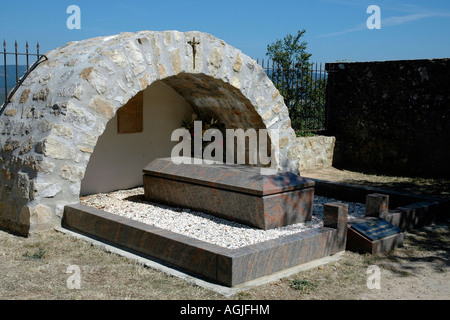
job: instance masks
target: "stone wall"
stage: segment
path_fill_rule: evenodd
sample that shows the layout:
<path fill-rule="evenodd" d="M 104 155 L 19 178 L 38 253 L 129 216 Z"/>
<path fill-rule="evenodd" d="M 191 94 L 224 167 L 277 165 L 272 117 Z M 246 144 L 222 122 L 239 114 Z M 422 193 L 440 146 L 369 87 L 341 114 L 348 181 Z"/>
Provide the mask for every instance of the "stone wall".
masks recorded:
<path fill-rule="evenodd" d="M 300 175 L 303 170 L 311 170 L 325 168 L 332 166 L 335 142 L 335 137 L 323 136 L 315 136 L 311 137 L 297 137 L 296 140 L 295 146 L 290 149 L 288 156 L 287 157 L 298 160 Z"/>
<path fill-rule="evenodd" d="M 333 165 L 342 168 L 364 170 L 397 175 L 439 177 L 450 177 L 450 83 L 450 59 L 434 59 L 432 60 L 417 60 L 347 63 L 330 63 L 326 65 L 329 76 L 327 92 L 327 114 L 329 134 L 336 137 L 336 145 Z"/>

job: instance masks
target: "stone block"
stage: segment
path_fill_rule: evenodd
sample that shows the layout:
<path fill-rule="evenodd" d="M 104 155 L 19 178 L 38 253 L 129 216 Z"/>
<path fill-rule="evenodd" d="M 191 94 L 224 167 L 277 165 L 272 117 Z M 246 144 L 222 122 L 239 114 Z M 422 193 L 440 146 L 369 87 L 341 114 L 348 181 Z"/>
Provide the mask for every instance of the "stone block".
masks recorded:
<path fill-rule="evenodd" d="M 324 206 L 324 210 L 323 223 L 324 227 L 328 227 L 330 228 L 337 229 L 337 245 L 341 250 L 345 250 L 347 235 L 348 211 L 348 205 L 343 203 L 325 203 Z"/>
<path fill-rule="evenodd" d="M 348 229 L 346 249 L 353 252 L 376 254 L 393 250 L 403 245 L 404 234 L 401 230 L 384 220 L 379 218 L 368 217 L 366 218 L 353 220 L 349 225 Z M 355 227 L 359 224 L 369 224 L 369 226 L 366 230 L 362 231 Z"/>
<path fill-rule="evenodd" d="M 50 89 L 48 87 L 44 87 L 44 88 L 37 92 L 33 95 L 33 100 L 36 101 L 46 101 L 50 94 Z"/>
<path fill-rule="evenodd" d="M 384 194 L 372 193 L 373 194 L 368 194 L 366 197 L 366 216 L 373 217 L 378 217 L 384 219 L 388 219 L 389 213 L 388 214 L 389 200 L 389 196 Z"/>
<path fill-rule="evenodd" d="M 190 209 L 211 214 L 229 220 L 235 221 L 265 230 L 311 220 L 314 194 L 314 182 L 291 173 L 285 172 L 262 176 L 260 168 L 229 164 L 176 164 L 169 158 L 155 160 L 144 168 L 144 186 L 145 196 L 147 200 Z"/>

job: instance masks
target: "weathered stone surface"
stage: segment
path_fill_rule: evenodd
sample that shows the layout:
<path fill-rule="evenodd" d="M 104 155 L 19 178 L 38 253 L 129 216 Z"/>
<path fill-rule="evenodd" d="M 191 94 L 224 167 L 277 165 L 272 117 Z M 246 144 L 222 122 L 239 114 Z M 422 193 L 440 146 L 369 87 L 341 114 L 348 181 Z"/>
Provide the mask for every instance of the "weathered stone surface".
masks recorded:
<path fill-rule="evenodd" d="M 14 150 L 20 147 L 20 141 L 18 140 L 14 140 L 10 138 L 8 138 L 3 145 L 2 150 L 4 152 L 9 152 Z"/>
<path fill-rule="evenodd" d="M 67 139 L 72 139 L 73 135 L 72 129 L 66 126 L 58 124 L 55 124 L 53 127 L 52 132 L 58 136 L 63 137 Z"/>
<path fill-rule="evenodd" d="M 16 175 L 9 170 L 4 168 L 2 168 L 2 176 L 5 180 L 9 181 L 14 180 L 15 176 Z"/>
<path fill-rule="evenodd" d="M 101 75 L 99 73 L 94 67 L 90 67 L 86 68 L 81 72 L 80 77 L 81 78 L 88 81 L 97 92 L 97 93 L 102 94 L 106 92 L 107 88 L 107 82 L 105 78 Z"/>
<path fill-rule="evenodd" d="M 23 110 L 21 118 L 24 119 L 38 119 L 43 117 L 44 111 L 42 110 L 37 110 L 33 107 L 28 107 Z"/>
<path fill-rule="evenodd" d="M 42 144 L 42 152 L 45 156 L 52 157 L 52 158 L 65 160 L 69 159 L 73 159 L 75 153 L 73 149 L 69 144 L 61 142 L 54 137 L 53 136 L 49 136 Z"/>
<path fill-rule="evenodd" d="M 62 191 L 62 187 L 60 184 L 50 183 L 42 182 L 44 183 L 33 183 L 33 187 L 31 191 L 31 198 L 33 199 L 42 198 L 40 197 L 49 198 L 53 197 L 57 194 Z"/>
<path fill-rule="evenodd" d="M 112 50 L 114 51 L 103 51 L 101 54 L 105 56 L 106 56 L 119 67 L 124 67 L 126 66 L 128 62 L 126 57 L 121 51 L 117 50 Z"/>
<path fill-rule="evenodd" d="M 8 109 L 4 111 L 5 116 L 9 116 L 13 117 L 17 115 L 18 111 L 17 109 Z"/>
<path fill-rule="evenodd" d="M 29 152 L 33 149 L 34 145 L 35 142 L 33 137 L 31 135 L 22 145 L 22 147 L 19 153 L 21 155 L 25 154 Z"/>
<path fill-rule="evenodd" d="M 33 100 L 40 101 L 46 101 L 48 98 L 50 94 L 50 89 L 48 87 L 44 87 L 44 88 L 37 92 L 33 95 Z"/>
<path fill-rule="evenodd" d="M 22 93 L 19 101 L 20 103 L 24 103 L 28 100 L 31 90 L 29 89 L 25 89 Z"/>
<path fill-rule="evenodd" d="M 280 138 L 279 141 L 279 146 L 280 148 L 284 148 L 288 145 L 289 141 L 289 137 L 285 137 L 287 136 Z"/>
<path fill-rule="evenodd" d="M 87 145 L 91 146 L 95 146 L 97 142 L 98 138 L 97 137 L 86 133 L 86 134 L 83 135 L 82 142 Z"/>
<path fill-rule="evenodd" d="M 95 96 L 90 102 L 88 106 L 90 108 L 106 118 L 109 119 L 114 115 L 115 109 L 113 104 L 109 101 L 99 96 Z"/>
<path fill-rule="evenodd" d="M 94 150 L 92 147 L 88 146 L 79 145 L 78 144 L 77 149 L 85 153 L 88 153 L 92 154 Z"/>
<path fill-rule="evenodd" d="M 53 78 L 55 74 L 53 73 L 48 74 L 44 75 L 40 80 L 39 78 L 39 83 L 44 85 L 45 84 L 46 84 Z"/>
<path fill-rule="evenodd" d="M 167 77 L 167 73 L 166 69 L 164 65 L 160 63 L 157 64 L 157 65 L 160 78 L 165 78 Z"/>
<path fill-rule="evenodd" d="M 58 96 L 60 97 L 64 97 L 69 98 L 73 97 L 79 100 L 81 100 L 81 97 L 83 92 L 83 88 L 81 84 L 71 84 L 69 85 L 59 89 L 57 93 Z"/>
<path fill-rule="evenodd" d="M 449 89 L 450 58 L 440 59 L 406 60 L 352 63 L 334 63 L 326 64 L 326 68 L 333 76 L 329 78 L 328 86 L 327 107 L 329 120 L 328 127 L 329 134 L 338 137 L 335 152 L 335 165 L 348 169 L 369 169 L 396 175 L 438 177 L 450 177 L 450 148 L 444 146 L 450 145 L 450 93 Z"/>
<path fill-rule="evenodd" d="M 72 59 L 74 60 L 70 60 L 63 65 L 69 67 L 73 67 L 76 66 L 79 62 L 80 64 L 80 59 Z"/>
<path fill-rule="evenodd" d="M 37 205 L 37 206 L 29 208 L 30 212 L 30 216 L 31 224 L 40 225 L 40 224 L 44 224 L 50 222 L 52 216 L 52 212 L 50 208 L 46 206 L 42 205 Z"/>
<path fill-rule="evenodd" d="M 37 128 L 39 131 L 44 132 L 51 130 L 51 129 L 53 126 L 53 124 L 49 122 L 50 121 L 44 119 L 38 123 Z"/>
<path fill-rule="evenodd" d="M 171 52 L 171 58 L 173 71 L 177 74 L 181 72 L 182 62 L 181 63 L 180 49 L 176 49 Z"/>
<path fill-rule="evenodd" d="M 156 37 L 155 36 L 151 36 L 151 43 L 154 55 L 157 57 L 159 57 L 161 54 L 161 49 L 158 42 Z"/>
<path fill-rule="evenodd" d="M 68 104 L 67 109 L 67 114 L 64 119 L 65 122 L 70 123 L 77 128 L 83 130 L 90 130 L 94 128 L 96 124 L 96 120 L 94 116 L 87 110 L 78 107 L 72 104 Z"/>
<path fill-rule="evenodd" d="M 24 136 L 29 134 L 31 130 L 31 125 L 25 122 L 19 122 L 15 127 L 12 133 L 14 137 L 15 136 Z"/>
<path fill-rule="evenodd" d="M 30 195 L 30 181 L 28 177 L 28 174 L 20 172 L 18 175 L 17 183 L 15 184 L 15 188 L 14 192 L 18 194 L 22 199 L 28 200 Z"/>
<path fill-rule="evenodd" d="M 139 78 L 139 81 L 141 89 L 144 89 L 148 87 L 150 83 L 149 80 L 149 74 L 147 73 L 145 73 L 143 77 Z"/>
<path fill-rule="evenodd" d="M 233 77 L 231 83 L 231 85 L 238 89 L 242 88 L 241 87 L 241 85 L 239 79 L 240 78 L 234 77 Z"/>
<path fill-rule="evenodd" d="M 317 136 L 311 137 L 296 137 L 296 143 L 288 150 L 288 158 L 292 160 L 298 160 L 299 171 L 306 170 L 310 170 L 331 167 L 333 163 L 334 148 L 336 139 L 335 137 Z"/>
<path fill-rule="evenodd" d="M 84 176 L 85 170 L 85 168 L 67 165 L 66 165 L 61 168 L 61 171 L 60 176 L 64 179 L 74 182 L 81 181 Z"/>
<path fill-rule="evenodd" d="M 269 119 L 272 115 L 273 114 L 271 110 L 267 110 L 262 116 L 262 119 L 265 120 Z"/>
<path fill-rule="evenodd" d="M 55 164 L 45 161 L 41 159 L 36 159 L 34 155 L 29 155 L 25 158 L 24 165 L 27 167 L 37 171 L 37 172 L 44 173 L 52 173 L 55 167 Z"/>
<path fill-rule="evenodd" d="M 243 64 L 243 60 L 241 58 L 239 54 L 237 54 L 235 62 L 233 66 L 233 70 L 236 72 L 240 72 L 241 69 Z"/>
<path fill-rule="evenodd" d="M 208 63 L 209 74 L 214 77 L 218 74 L 222 65 L 223 57 L 223 49 L 220 47 L 214 47 L 211 51 L 209 58 Z"/>

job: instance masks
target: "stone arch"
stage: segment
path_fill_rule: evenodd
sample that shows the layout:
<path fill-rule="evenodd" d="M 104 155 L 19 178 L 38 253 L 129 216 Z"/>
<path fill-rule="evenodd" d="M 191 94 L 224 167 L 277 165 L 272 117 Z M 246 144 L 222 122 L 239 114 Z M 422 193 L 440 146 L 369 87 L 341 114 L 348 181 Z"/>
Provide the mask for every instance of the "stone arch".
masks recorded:
<path fill-rule="evenodd" d="M 18 90 L 0 119 L 1 141 L 0 160 L 2 168 L 0 198 L 0 227 L 23 234 L 59 226 L 65 205 L 79 202 L 81 183 L 91 156 L 108 123 L 115 115 L 118 109 L 124 105 L 133 97 L 157 81 L 161 81 L 172 88 L 190 104 L 196 112 L 224 117 L 228 125 L 242 128 L 259 127 L 280 130 L 279 141 L 280 158 L 279 169 L 298 172 L 298 164 L 293 160 L 289 160 L 289 149 L 295 142 L 295 135 L 291 127 L 288 112 L 281 96 L 261 67 L 252 59 L 223 41 L 205 33 L 168 31 L 162 32 L 143 31 L 135 33 L 123 33 L 113 36 L 95 38 L 71 43 L 47 53 L 48 60 L 33 71 Z M 189 41 L 195 38 L 197 42 L 195 57 Z"/>

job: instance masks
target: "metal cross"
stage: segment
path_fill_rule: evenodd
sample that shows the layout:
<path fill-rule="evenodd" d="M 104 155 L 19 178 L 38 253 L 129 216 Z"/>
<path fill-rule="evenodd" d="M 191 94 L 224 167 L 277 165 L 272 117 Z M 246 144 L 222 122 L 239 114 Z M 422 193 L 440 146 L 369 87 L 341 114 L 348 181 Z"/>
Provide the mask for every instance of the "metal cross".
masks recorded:
<path fill-rule="evenodd" d="M 200 44 L 200 42 L 196 41 L 195 38 L 194 36 L 192 41 L 188 41 L 188 44 L 192 46 L 193 52 L 193 67 L 195 70 L 195 61 L 196 51 L 197 53 L 196 49 L 196 45 Z"/>

